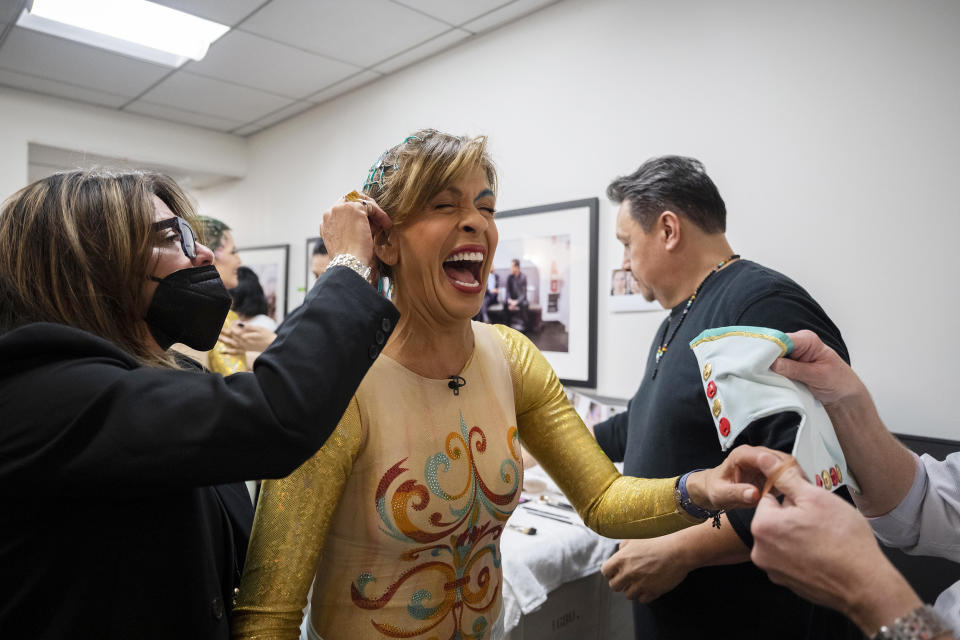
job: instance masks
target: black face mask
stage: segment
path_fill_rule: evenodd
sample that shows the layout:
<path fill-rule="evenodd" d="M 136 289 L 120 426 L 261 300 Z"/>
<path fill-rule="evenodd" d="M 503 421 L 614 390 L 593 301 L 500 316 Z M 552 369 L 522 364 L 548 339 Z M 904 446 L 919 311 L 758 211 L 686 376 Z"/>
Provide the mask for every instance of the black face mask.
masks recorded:
<path fill-rule="evenodd" d="M 147 312 L 146 320 L 152 335 L 161 348 L 165 350 L 175 343 L 179 342 L 199 351 L 207 351 L 215 346 L 224 321 L 231 307 L 232 299 L 223 284 L 215 267 L 209 265 L 179 270 L 162 279 L 152 277 L 158 284 Z"/>

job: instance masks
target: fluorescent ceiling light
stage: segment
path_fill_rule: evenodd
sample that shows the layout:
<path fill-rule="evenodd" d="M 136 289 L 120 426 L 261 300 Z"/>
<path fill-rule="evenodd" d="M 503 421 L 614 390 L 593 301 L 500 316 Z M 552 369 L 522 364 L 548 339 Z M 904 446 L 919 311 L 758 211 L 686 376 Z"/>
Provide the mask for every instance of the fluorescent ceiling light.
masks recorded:
<path fill-rule="evenodd" d="M 23 11 L 17 22 L 19 26 L 172 67 L 179 67 L 190 59 L 199 60 L 205 56 L 209 45 L 228 31 L 229 27 L 145 0 L 33 0 L 31 8 Z"/>

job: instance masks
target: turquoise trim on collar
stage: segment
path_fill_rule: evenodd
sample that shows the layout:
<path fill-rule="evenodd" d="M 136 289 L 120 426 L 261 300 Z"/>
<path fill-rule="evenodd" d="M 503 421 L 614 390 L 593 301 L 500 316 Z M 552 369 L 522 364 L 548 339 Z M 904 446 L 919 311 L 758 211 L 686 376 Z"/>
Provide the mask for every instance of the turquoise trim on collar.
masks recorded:
<path fill-rule="evenodd" d="M 778 330 L 768 328 L 751 326 L 729 326 L 705 330 L 689 343 L 692 349 L 703 342 L 716 340 L 729 335 L 737 335 L 767 339 L 779 343 L 784 350 L 783 355 L 788 355 L 794 350 L 794 343 L 785 333 Z"/>

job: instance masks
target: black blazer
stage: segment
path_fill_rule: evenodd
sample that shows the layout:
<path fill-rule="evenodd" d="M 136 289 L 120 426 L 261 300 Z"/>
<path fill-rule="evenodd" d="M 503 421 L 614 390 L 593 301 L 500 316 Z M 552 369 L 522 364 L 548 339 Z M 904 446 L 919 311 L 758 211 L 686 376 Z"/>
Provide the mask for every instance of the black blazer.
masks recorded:
<path fill-rule="evenodd" d="M 259 357 L 253 372 L 229 376 L 145 367 L 108 341 L 74 328 L 48 323 L 28 324 L 0 337 L 0 638 L 228 638 L 228 620 L 235 572 L 233 534 L 227 512 L 212 485 L 249 479 L 284 477 L 316 451 L 334 429 L 356 389 L 395 324 L 397 310 L 348 268 L 333 268 L 321 277 L 303 305 L 279 328 L 277 341 Z"/>

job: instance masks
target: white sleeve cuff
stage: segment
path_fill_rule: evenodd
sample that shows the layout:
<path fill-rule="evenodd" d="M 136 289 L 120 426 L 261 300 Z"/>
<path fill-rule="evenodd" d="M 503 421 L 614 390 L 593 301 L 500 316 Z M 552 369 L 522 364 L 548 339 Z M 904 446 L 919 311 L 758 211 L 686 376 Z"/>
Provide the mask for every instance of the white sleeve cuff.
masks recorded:
<path fill-rule="evenodd" d="M 911 452 L 915 462 L 915 474 L 912 486 L 904 498 L 895 508 L 885 515 L 867 518 L 877 538 L 887 546 L 899 548 L 913 547 L 917 544 L 920 532 L 920 517 L 928 482 L 926 470 L 919 457 L 915 453 Z"/>
<path fill-rule="evenodd" d="M 936 601 L 934 607 L 937 612 L 944 620 L 951 629 L 955 635 L 960 636 L 960 580 L 942 593 Z"/>

